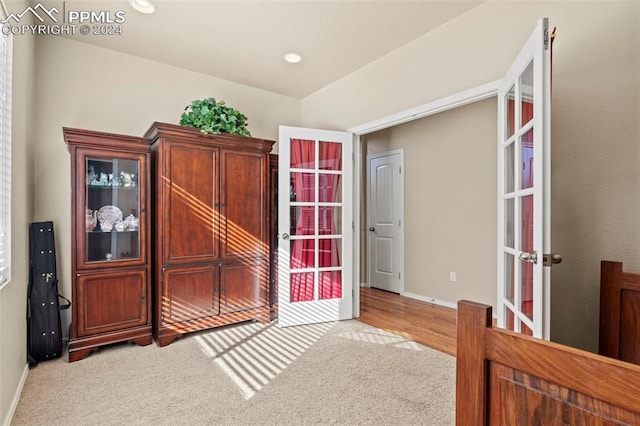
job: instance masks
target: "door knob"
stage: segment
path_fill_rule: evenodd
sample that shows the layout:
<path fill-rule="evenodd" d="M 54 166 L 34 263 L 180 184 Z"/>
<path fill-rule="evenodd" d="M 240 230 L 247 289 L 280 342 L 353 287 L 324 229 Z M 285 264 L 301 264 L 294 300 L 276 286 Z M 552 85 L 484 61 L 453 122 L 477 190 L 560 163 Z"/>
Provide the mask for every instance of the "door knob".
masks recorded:
<path fill-rule="evenodd" d="M 518 256 L 521 261 L 529 263 L 537 263 L 537 253 L 535 252 L 531 253 L 525 252 L 523 252 Z"/>
<path fill-rule="evenodd" d="M 288 233 L 283 233 L 282 235 L 282 239 L 284 240 L 288 240 L 290 236 L 289 235 Z"/>
<path fill-rule="evenodd" d="M 368 230 L 371 232 L 375 232 L 375 228 L 374 227 L 370 227 Z"/>
<path fill-rule="evenodd" d="M 557 264 L 562 262 L 562 256 L 556 253 L 551 253 L 553 254 L 544 254 L 543 257 L 543 266 L 551 267 L 553 264 Z"/>

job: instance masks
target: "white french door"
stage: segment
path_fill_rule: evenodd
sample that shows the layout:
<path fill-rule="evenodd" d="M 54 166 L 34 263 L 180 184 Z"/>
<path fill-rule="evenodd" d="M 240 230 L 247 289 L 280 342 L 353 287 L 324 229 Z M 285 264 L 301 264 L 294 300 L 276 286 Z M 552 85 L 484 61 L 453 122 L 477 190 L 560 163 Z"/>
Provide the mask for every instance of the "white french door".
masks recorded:
<path fill-rule="evenodd" d="M 549 339 L 550 317 L 550 267 L 545 267 L 558 262 L 560 258 L 551 256 L 550 237 L 550 88 L 551 68 L 550 60 L 551 44 L 548 27 L 548 18 L 539 21 L 535 30 L 519 54 L 504 78 L 498 90 L 498 257 L 498 326 L 540 338 Z"/>
<path fill-rule="evenodd" d="M 279 158 L 278 243 L 278 326 L 288 326 L 351 319 L 353 310 L 352 299 L 352 255 L 353 251 L 352 206 L 353 202 L 352 183 L 352 155 L 353 137 L 352 133 L 280 126 L 278 145 Z"/>

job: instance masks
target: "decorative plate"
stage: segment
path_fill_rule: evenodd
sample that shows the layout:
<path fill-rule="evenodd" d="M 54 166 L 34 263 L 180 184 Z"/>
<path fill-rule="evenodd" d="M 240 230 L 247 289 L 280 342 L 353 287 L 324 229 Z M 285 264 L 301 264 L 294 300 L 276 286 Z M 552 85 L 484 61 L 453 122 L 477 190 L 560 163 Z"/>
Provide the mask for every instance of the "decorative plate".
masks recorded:
<path fill-rule="evenodd" d="M 122 220 L 123 215 L 121 210 L 117 207 L 112 205 L 105 205 L 98 210 L 97 217 L 99 222 L 101 223 L 105 222 L 114 223 Z"/>

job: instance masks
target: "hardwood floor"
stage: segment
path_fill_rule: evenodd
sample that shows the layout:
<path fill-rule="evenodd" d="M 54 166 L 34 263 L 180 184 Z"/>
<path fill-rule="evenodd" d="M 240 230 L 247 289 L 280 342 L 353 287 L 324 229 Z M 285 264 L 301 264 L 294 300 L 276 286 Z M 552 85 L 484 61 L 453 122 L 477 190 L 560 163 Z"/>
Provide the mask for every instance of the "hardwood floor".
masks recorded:
<path fill-rule="evenodd" d="M 381 290 L 362 287 L 360 291 L 360 321 L 365 323 L 402 336 L 406 338 L 454 356 L 456 355 L 456 310 L 425 302 L 419 301 Z"/>

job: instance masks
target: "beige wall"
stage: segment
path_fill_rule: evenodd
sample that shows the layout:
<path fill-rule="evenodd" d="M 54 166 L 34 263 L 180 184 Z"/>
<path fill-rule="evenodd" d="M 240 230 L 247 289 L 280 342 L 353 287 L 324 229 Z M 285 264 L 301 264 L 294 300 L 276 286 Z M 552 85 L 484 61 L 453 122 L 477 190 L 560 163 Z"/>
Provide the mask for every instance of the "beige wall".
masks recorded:
<path fill-rule="evenodd" d="M 69 157 L 62 139 L 62 125 L 141 135 L 153 120 L 174 122 L 191 99 L 214 96 L 248 114 L 253 135 L 276 139 L 278 124 L 345 129 L 501 77 L 541 16 L 549 16 L 559 33 L 554 47 L 553 152 L 553 246 L 566 260 L 553 271 L 552 339 L 593 350 L 597 347 L 599 259 L 624 260 L 626 269 L 640 271 L 640 142 L 640 46 L 640 2 L 509 2 L 487 1 L 465 14 L 299 102 L 294 99 L 57 37 L 39 37 L 34 63 L 34 39 L 16 37 L 14 66 L 13 173 L 13 282 L 0 292 L 0 422 L 6 418 L 25 366 L 25 329 L 24 312 L 27 278 L 27 226 L 31 220 L 53 220 L 56 224 L 60 290 L 70 296 L 70 226 Z M 413 141 L 423 134 L 456 140 L 443 115 L 424 128 L 407 129 L 407 137 Z M 407 291 L 445 299 L 453 296 L 417 284 L 407 283 Z M 407 193 L 407 206 L 425 202 L 421 194 Z M 427 151 L 408 157 L 407 165 L 434 153 Z M 450 248 L 450 262 L 469 247 Z M 427 150 L 431 145 L 415 147 L 407 142 L 407 149 Z M 417 213 L 407 209 L 407 221 L 412 214 L 420 221 Z M 446 202 L 447 194 L 431 194 Z M 458 269 L 459 285 L 465 276 Z M 443 159 L 452 154 L 442 152 Z"/>
<path fill-rule="evenodd" d="M 32 38 L 15 35 L 13 49 L 12 134 L 12 262 L 12 280 L 0 292 L 0 424 L 6 424 L 20 384 L 21 379 L 26 372 L 26 328 L 25 312 L 28 278 L 28 227 L 33 215 L 33 132 L 34 121 L 33 110 L 34 106 L 33 99 L 34 92 L 33 83 L 34 59 L 35 50 Z"/>
<path fill-rule="evenodd" d="M 599 260 L 607 259 L 624 261 L 626 269 L 640 271 L 640 166 L 640 125 L 637 118 L 640 114 L 640 2 L 516 2 L 488 1 L 452 21 L 302 100 L 302 125 L 345 129 L 502 77 L 540 17 L 548 16 L 558 35 L 554 45 L 552 119 L 552 205 L 553 249 L 563 255 L 565 261 L 552 270 L 552 340 L 591 350 L 597 350 L 599 303 Z M 426 289 L 417 288 L 416 293 L 428 296 Z M 407 204 L 414 195 L 408 192 Z"/>
<path fill-rule="evenodd" d="M 191 100 L 213 96 L 240 110 L 249 117 L 249 128 L 254 136 L 277 139 L 278 124 L 299 125 L 299 104 L 298 100 L 139 58 L 96 47 L 83 43 L 57 37 L 41 37 L 37 47 L 38 62 L 36 79 L 38 83 L 35 136 L 36 143 L 35 164 L 35 220 L 53 220 L 56 225 L 60 289 L 63 294 L 71 297 L 70 157 L 62 136 L 62 126 L 75 127 L 141 136 L 153 121 L 177 123 L 184 108 Z M 70 317 L 66 311 L 63 315 L 63 328 L 67 334 Z"/>
<path fill-rule="evenodd" d="M 463 297 L 496 306 L 496 216 L 497 160 L 495 152 L 497 109 L 494 98 L 401 125 L 366 136 L 368 154 L 403 148 L 405 157 L 405 264 L 404 292 L 454 303 Z M 456 272 L 456 282 L 449 282 L 449 272 Z"/>

